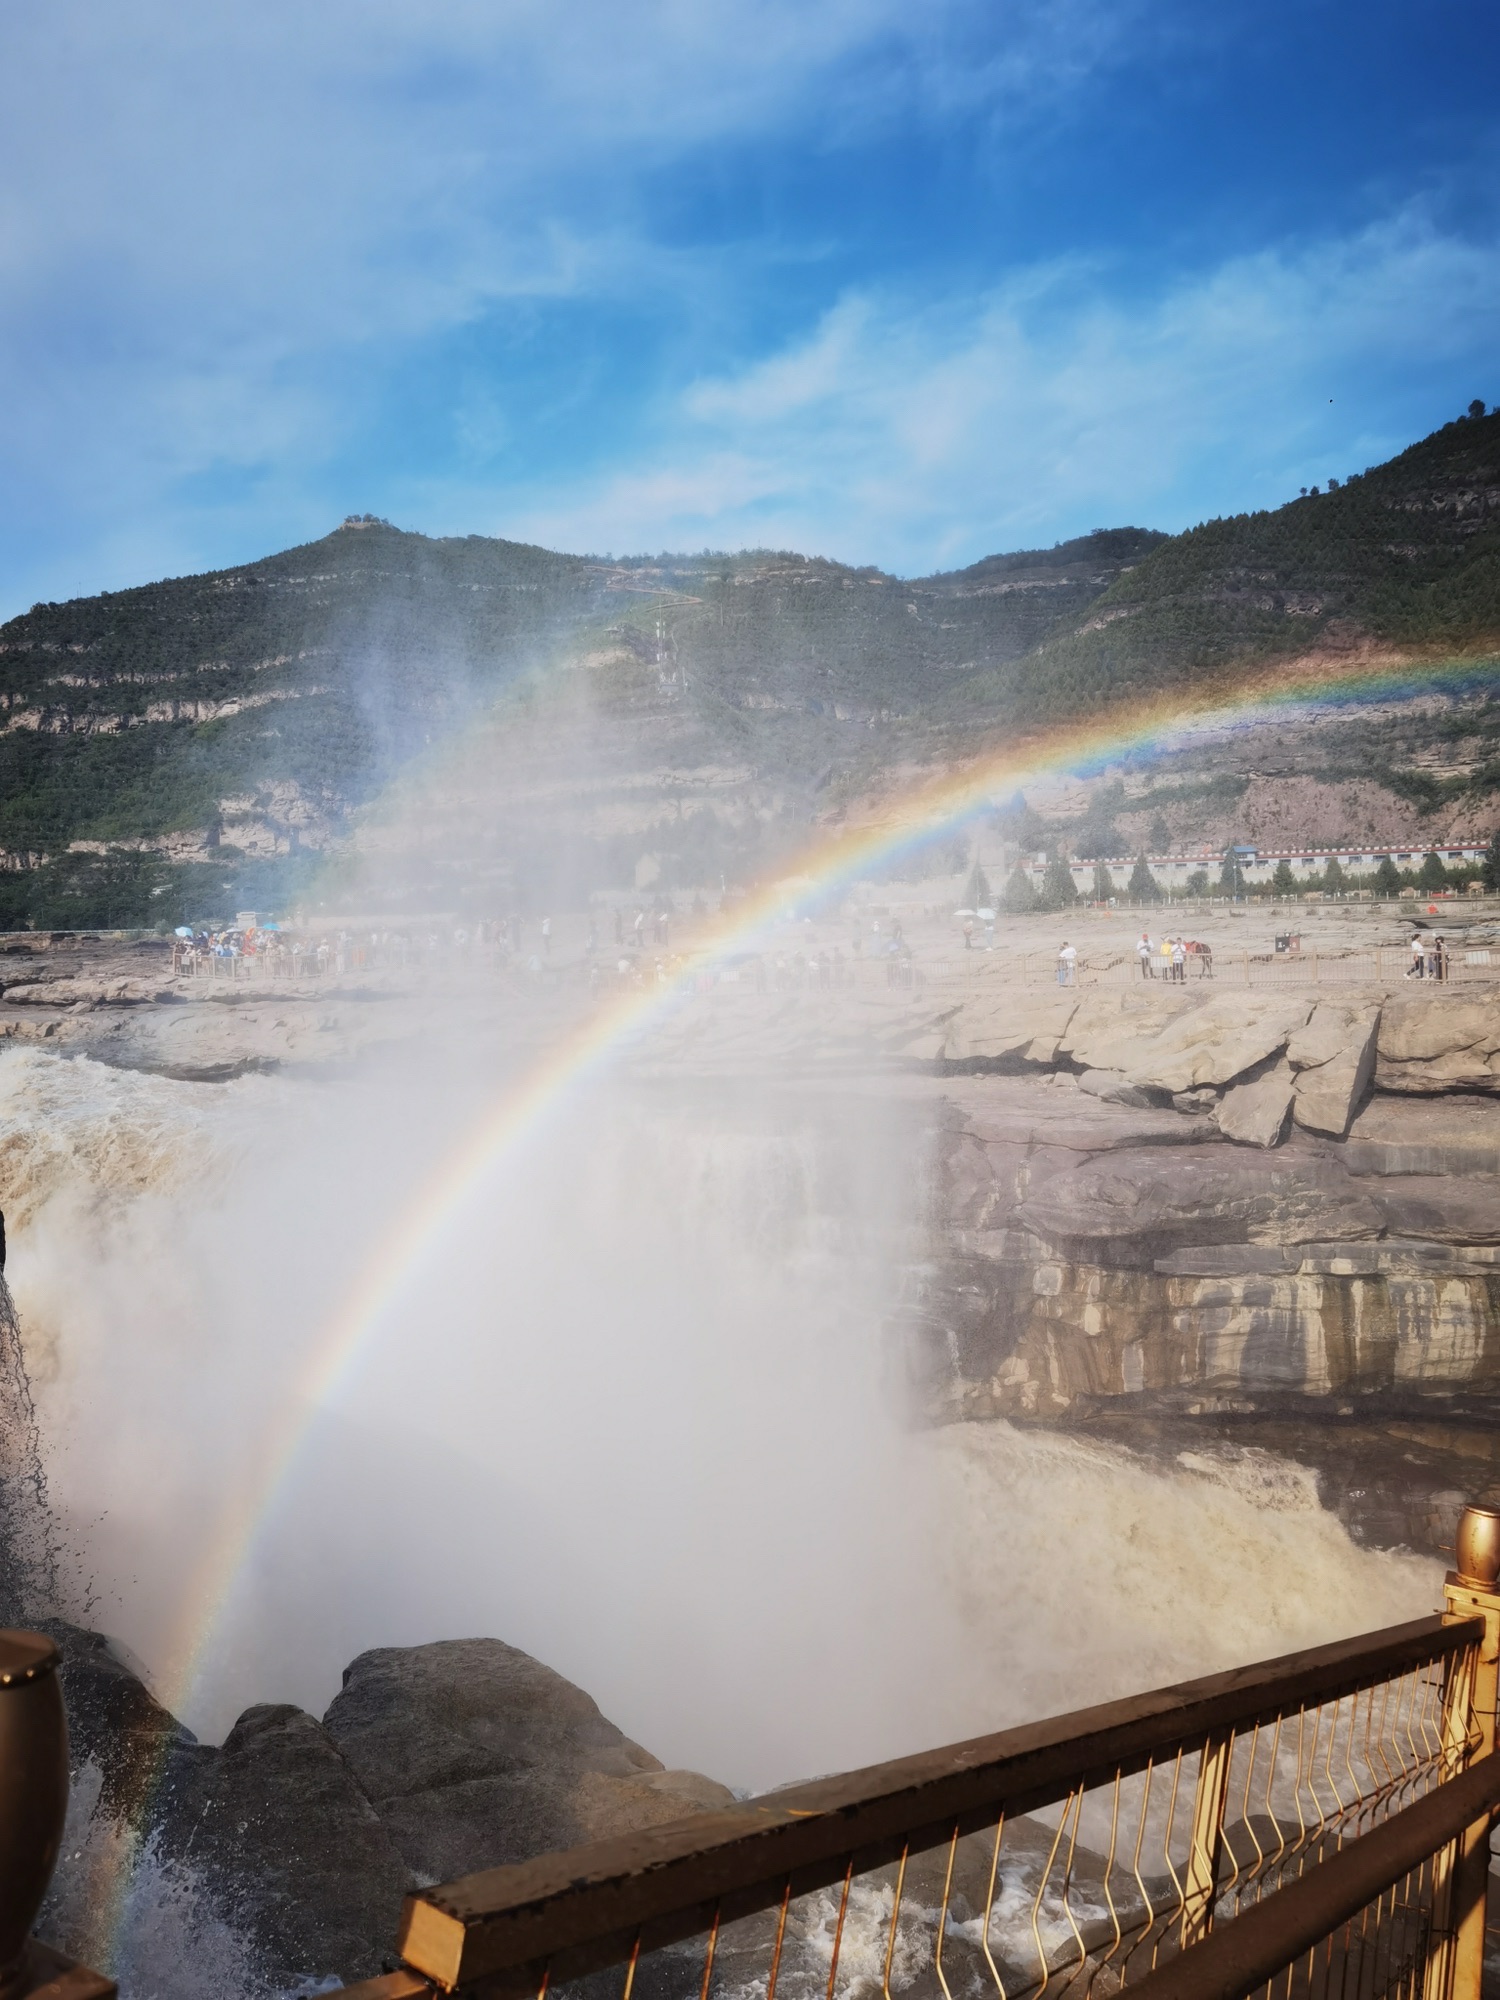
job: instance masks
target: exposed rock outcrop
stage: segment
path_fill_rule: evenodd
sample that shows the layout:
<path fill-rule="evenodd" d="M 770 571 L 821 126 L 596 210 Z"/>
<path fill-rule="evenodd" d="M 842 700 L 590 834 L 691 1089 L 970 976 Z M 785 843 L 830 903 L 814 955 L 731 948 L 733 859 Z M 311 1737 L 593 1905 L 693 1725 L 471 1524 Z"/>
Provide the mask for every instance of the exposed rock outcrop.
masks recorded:
<path fill-rule="evenodd" d="M 1378 1005 L 1319 1002 L 1306 1023 L 1292 1034 L 1285 1053 L 1295 1077 L 1294 1118 L 1306 1129 L 1342 1138 L 1356 1109 L 1367 1094 L 1374 1070 L 1381 1011 Z"/>
<path fill-rule="evenodd" d="M 1245 1144 L 1268 1148 L 1279 1145 L 1287 1130 L 1295 1097 L 1294 1074 L 1290 1064 L 1284 1060 L 1275 1063 L 1254 1079 L 1235 1084 L 1226 1091 L 1217 1108 L 1217 1125 L 1226 1138 Z"/>
<path fill-rule="evenodd" d="M 96 1633 L 60 1626 L 74 1772 L 91 1763 L 105 1776 L 98 1809 L 111 1820 L 153 1830 L 164 1856 L 189 1868 L 221 1916 L 252 1943 L 268 1991 L 371 1976 L 391 1962 L 402 1898 L 411 1887 L 727 1804 L 733 1794 L 699 1773 L 669 1770 L 606 1719 L 588 1695 L 540 1662 L 496 1640 L 472 1639 L 373 1651 L 354 1660 L 323 1722 L 291 1705 L 262 1705 L 242 1714 L 221 1747 L 199 1744 L 154 1698 L 117 1648 Z M 87 1953 L 105 1940 L 57 1935 L 61 1946 Z M 64 1883 L 59 1907 L 79 1905 Z"/>
<path fill-rule="evenodd" d="M 1376 1097 L 1361 1110 L 1351 1124 L 1344 1156 L 1350 1172 L 1363 1175 L 1425 1175 L 1447 1177 L 1500 1174 L 1500 1101 L 1476 1097 L 1443 1096 L 1436 1099 Z"/>
<path fill-rule="evenodd" d="M 1208 1085 L 1224 1087 L 1283 1051 L 1290 1036 L 1306 1022 L 1312 1006 L 1311 998 L 1229 990 L 1202 998 L 1185 989 L 1162 1000 L 1143 997 L 1131 988 L 1089 995 L 1079 1004 L 1058 1044 L 1058 1052 L 1082 1067 L 1120 1071 L 1131 1083 L 1173 1094 Z"/>
<path fill-rule="evenodd" d="M 1296 1131 L 1280 1148 L 1254 1153 L 1223 1134 L 1224 1111 L 1238 1092 L 1219 1099 L 1216 1121 L 1174 1110 L 1131 1110 L 1090 1094 L 1049 1117 L 1055 1094 L 1038 1079 L 973 1077 L 944 1084 L 949 1110 L 933 1187 L 933 1251 L 904 1319 L 906 1351 L 930 1411 L 945 1416 L 1080 1417 L 1112 1407 L 1168 1412 L 1367 1408 L 1395 1415 L 1462 1405 L 1466 1415 L 1500 1403 L 1500 1178 L 1438 1179 L 1445 1161 L 1500 1158 L 1500 1104 L 1445 1098 L 1439 1106 L 1376 1099 L 1345 1144 Z M 1283 1118 L 1290 1101 L 1289 1062 L 1271 1067 Z"/>
<path fill-rule="evenodd" d="M 605 1718 L 588 1695 L 531 1657 L 494 1639 L 471 1639 L 367 1652 L 352 1663 L 324 1721 L 328 1732 L 381 1817 L 409 1869 L 432 1881 L 676 1817 L 695 1808 L 730 1802 L 732 1794 L 695 1773 L 670 1772 Z"/>
<path fill-rule="evenodd" d="M 284 1987 L 311 1976 L 365 1977 L 381 1969 L 393 1946 L 403 1896 L 415 1880 L 394 1839 L 331 1736 L 313 1717 L 290 1705 L 261 1705 L 242 1714 L 220 1749 L 201 1747 L 176 1755 L 157 1807 L 171 1851 L 190 1861 L 205 1879 L 214 1901 L 231 1923 L 252 1939 L 270 1983 Z"/>
<path fill-rule="evenodd" d="M 1491 993 L 1472 995 L 1427 994 L 1388 1001 L 1381 1014 L 1376 1082 L 1382 1091 L 1421 1093 L 1500 1091 L 1500 1007 Z"/>

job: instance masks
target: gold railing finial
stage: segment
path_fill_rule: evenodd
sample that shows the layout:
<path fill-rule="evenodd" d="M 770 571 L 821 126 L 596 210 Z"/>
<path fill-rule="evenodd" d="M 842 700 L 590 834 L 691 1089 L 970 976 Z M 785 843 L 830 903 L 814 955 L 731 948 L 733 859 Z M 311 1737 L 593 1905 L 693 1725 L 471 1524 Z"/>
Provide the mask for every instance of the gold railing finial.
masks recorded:
<path fill-rule="evenodd" d="M 45 1987 L 60 2000 L 111 2000 L 115 1985 L 35 1940 L 30 1934 L 57 1862 L 67 1809 L 69 1779 L 66 1722 L 58 1671 L 60 1655 L 51 1639 L 34 1632 L 0 1629 L 0 2000 L 23 2000 Z"/>
<path fill-rule="evenodd" d="M 1468 1503 L 1461 1512 L 1455 1538 L 1455 1566 L 1458 1582 L 1474 1590 L 1493 1592 L 1500 1586 L 1500 1503 L 1487 1499 Z"/>

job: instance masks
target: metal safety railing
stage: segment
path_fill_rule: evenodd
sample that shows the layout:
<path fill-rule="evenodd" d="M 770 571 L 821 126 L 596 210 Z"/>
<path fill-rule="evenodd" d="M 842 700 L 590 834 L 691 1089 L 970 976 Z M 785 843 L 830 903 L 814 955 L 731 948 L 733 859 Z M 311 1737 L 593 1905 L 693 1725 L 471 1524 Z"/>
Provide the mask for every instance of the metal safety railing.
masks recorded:
<path fill-rule="evenodd" d="M 1494 1755 L 1500 1615 L 1500 1509 L 1470 1507 L 1462 1517 L 1445 1612 L 1405 1625 L 767 1795 L 740 1804 L 418 1891 L 407 1898 L 397 1948 L 403 1969 L 346 1991 L 349 2000 L 410 2000 L 447 1993 L 519 2000 L 582 1982 L 590 2000 L 1084 2000 L 1129 1989 L 1147 2000 L 1335 2000 L 1479 2000 L 1491 1818 L 1500 1802 L 1500 1759 Z"/>
<path fill-rule="evenodd" d="M 1494 1758 L 1500 1510 L 1467 1509 L 1443 1615 L 789 1790 L 730 1808 L 421 1891 L 408 1898 L 398 1948 L 405 1969 L 350 1992 L 372 2000 L 451 1992 L 518 2000 L 587 1978 L 590 1995 L 638 2000 L 1020 2000 L 1112 1994 L 1127 1986 L 1154 2000 L 1247 1995 L 1478 2000 L 1490 1818 L 1500 1800 L 1500 1759 Z"/>

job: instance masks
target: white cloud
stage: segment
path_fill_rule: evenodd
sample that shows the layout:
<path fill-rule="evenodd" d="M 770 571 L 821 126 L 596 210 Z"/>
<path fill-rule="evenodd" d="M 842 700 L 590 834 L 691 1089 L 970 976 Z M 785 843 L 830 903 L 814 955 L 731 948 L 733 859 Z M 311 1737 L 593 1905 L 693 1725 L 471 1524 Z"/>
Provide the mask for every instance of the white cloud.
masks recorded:
<path fill-rule="evenodd" d="M 540 495 L 511 530 L 572 547 L 627 549 L 772 544 L 911 570 L 966 562 L 985 552 L 1127 520 L 1176 527 L 1207 514 L 1280 503 L 1301 484 L 1360 469 L 1500 383 L 1471 384 L 1490 360 L 1500 301 L 1500 245 L 1445 236 L 1413 209 L 1347 239 L 1235 259 L 1134 305 L 1110 301 L 1114 273 L 1066 262 L 1025 272 L 980 298 L 918 304 L 872 295 L 845 298 L 799 341 L 732 376 L 693 384 L 664 423 L 655 461 L 603 480 L 593 492 Z M 1402 421 L 1400 379 L 1450 371 L 1455 384 L 1453 407 L 1424 413 L 1410 397 L 1412 431 L 1371 430 L 1362 412 L 1367 394 Z"/>
<path fill-rule="evenodd" d="M 291 502 L 285 528 L 322 518 L 305 474 L 333 457 L 367 419 L 348 382 L 508 301 L 616 296 L 646 280 L 692 289 L 713 277 L 649 241 L 640 214 L 642 181 L 701 145 L 790 127 L 851 131 L 920 99 L 935 116 L 957 101 L 1038 102 L 1112 45 L 1100 0 L 1017 0 L 999 31 L 989 0 L 725 0 L 331 0 L 190 8 L 175 0 L 57 0 L 7 11 L 0 50 L 0 396 L 15 417 L 0 445 L 0 487 L 29 496 L 27 526 L 72 549 L 63 562 L 97 567 L 74 588 L 111 580 L 107 543 L 123 531 L 134 562 L 145 516 L 154 516 L 165 563 L 177 543 L 190 558 L 195 527 L 171 492 L 175 482 L 234 468 Z"/>

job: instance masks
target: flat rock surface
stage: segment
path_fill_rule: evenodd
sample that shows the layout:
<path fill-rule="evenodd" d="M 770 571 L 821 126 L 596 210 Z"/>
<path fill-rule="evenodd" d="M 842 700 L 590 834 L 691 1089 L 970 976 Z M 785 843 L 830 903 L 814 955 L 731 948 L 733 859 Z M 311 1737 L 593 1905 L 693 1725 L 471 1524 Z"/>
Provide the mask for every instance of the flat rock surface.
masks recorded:
<path fill-rule="evenodd" d="M 1405 1098 L 1376 1095 L 1352 1120 L 1344 1152 L 1350 1171 L 1357 1174 L 1442 1175 L 1500 1174 L 1500 1102 L 1474 1097 Z"/>
<path fill-rule="evenodd" d="M 1218 1105 L 1216 1122 L 1225 1137 L 1239 1143 L 1268 1148 L 1278 1145 L 1285 1133 L 1294 1098 L 1294 1074 L 1289 1063 L 1282 1059 L 1252 1080 L 1234 1085 L 1225 1092 Z"/>
<path fill-rule="evenodd" d="M 1124 1152 L 1055 1176 L 1016 1211 L 1022 1225 L 1049 1241 L 1090 1245 L 1096 1255 L 1105 1244 L 1128 1247 L 1133 1258 L 1156 1258 L 1196 1242 L 1289 1244 L 1329 1239 L 1356 1240 L 1378 1236 L 1384 1222 L 1379 1206 L 1334 1163 L 1317 1156 L 1274 1155 L 1263 1160 L 1228 1148 L 1210 1153 Z"/>

